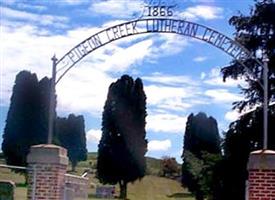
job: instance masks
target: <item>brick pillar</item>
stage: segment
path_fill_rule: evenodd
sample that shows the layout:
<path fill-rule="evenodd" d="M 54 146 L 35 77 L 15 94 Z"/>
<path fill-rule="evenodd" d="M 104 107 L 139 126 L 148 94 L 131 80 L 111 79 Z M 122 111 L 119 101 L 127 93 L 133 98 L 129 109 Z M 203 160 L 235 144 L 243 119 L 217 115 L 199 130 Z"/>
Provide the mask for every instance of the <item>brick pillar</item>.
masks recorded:
<path fill-rule="evenodd" d="M 275 200 L 275 151 L 265 150 L 261 150 L 250 153 L 250 156 L 248 164 L 249 180 L 248 192 L 249 196 L 248 200 Z"/>
<path fill-rule="evenodd" d="M 27 158 L 28 165 L 29 169 L 28 178 L 28 200 L 64 200 L 64 195 L 65 175 L 68 163 L 67 150 L 61 147 L 55 145 L 47 144 L 38 145 L 32 146 L 29 154 Z"/>

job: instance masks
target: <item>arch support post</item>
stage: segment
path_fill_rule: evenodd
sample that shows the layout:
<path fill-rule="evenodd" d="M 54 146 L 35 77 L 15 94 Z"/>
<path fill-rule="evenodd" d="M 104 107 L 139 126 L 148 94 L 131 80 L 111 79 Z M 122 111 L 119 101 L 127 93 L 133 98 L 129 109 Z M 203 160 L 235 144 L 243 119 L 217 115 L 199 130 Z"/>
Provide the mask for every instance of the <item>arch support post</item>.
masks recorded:
<path fill-rule="evenodd" d="M 263 111 L 264 125 L 263 123 L 264 130 L 263 147 L 264 150 L 267 150 L 268 148 L 268 64 L 269 58 L 268 60 L 266 53 L 264 56 L 263 62 L 264 62 L 263 66 L 264 70 L 263 76 L 264 82 L 264 98 Z"/>
<path fill-rule="evenodd" d="M 55 93 L 56 71 L 57 59 L 55 55 L 54 55 L 52 59 L 52 76 L 51 80 L 50 95 L 49 115 L 48 128 L 48 144 L 52 144 L 53 136 L 54 119 L 55 111 Z"/>
<path fill-rule="evenodd" d="M 248 167 L 247 167 L 249 175 L 248 194 L 248 200 L 274 200 L 275 196 L 275 151 L 265 150 L 259 150 L 251 153 L 249 158 Z"/>
<path fill-rule="evenodd" d="M 30 152 L 27 157 L 28 169 L 29 169 L 28 174 L 28 196 L 27 200 L 63 200 L 64 198 L 65 179 L 65 175 L 68 164 L 67 150 L 65 148 L 50 144 L 42 144 L 40 145 L 31 146 Z"/>

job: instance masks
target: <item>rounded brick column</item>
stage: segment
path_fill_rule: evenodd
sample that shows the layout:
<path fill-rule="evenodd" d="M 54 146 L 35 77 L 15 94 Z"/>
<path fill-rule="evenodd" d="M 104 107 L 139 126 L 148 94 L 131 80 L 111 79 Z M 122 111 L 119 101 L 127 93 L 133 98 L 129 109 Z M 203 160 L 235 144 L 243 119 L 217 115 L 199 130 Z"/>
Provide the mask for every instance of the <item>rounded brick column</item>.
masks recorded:
<path fill-rule="evenodd" d="M 47 144 L 38 145 L 32 146 L 29 154 L 27 158 L 28 166 L 29 169 L 28 174 L 28 200 L 63 200 L 64 198 L 65 175 L 68 164 L 67 150 L 61 147 L 55 145 Z"/>
<path fill-rule="evenodd" d="M 249 180 L 248 179 L 249 184 L 248 188 L 249 200 L 275 200 L 275 151 L 267 150 L 261 150 L 253 152 L 250 155 L 248 164 Z"/>

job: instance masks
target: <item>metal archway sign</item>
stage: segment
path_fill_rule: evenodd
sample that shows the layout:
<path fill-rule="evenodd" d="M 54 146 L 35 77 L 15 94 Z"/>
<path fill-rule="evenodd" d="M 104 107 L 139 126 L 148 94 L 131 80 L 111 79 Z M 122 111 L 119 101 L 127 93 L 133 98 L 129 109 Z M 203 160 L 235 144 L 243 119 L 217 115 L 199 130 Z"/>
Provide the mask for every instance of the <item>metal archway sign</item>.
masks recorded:
<path fill-rule="evenodd" d="M 268 123 L 267 125 L 268 101 L 268 67 L 267 65 L 268 59 L 264 59 L 264 63 L 253 57 L 252 53 L 238 42 L 219 32 L 209 27 L 182 19 L 177 19 L 171 18 L 172 14 L 171 7 L 162 6 L 156 5 L 158 6 L 147 6 L 149 10 L 152 14 L 148 15 L 147 17 L 121 23 L 107 28 L 92 35 L 78 44 L 64 55 L 61 59 L 57 60 L 55 56 L 52 58 L 53 64 L 52 79 L 50 103 L 48 143 L 52 143 L 53 128 L 55 93 L 55 87 L 71 68 L 90 53 L 103 46 L 119 39 L 136 35 L 152 33 L 163 33 L 176 34 L 193 38 L 207 43 L 221 50 L 230 56 L 242 65 L 246 70 L 248 74 L 260 84 L 264 91 L 264 100 L 263 104 L 264 110 L 264 149 L 267 149 L 267 131 Z M 258 65 L 264 67 L 264 74 L 263 81 L 258 79 L 249 68 L 242 62 L 247 59 L 254 59 Z M 58 71 L 55 70 L 59 67 Z"/>
<path fill-rule="evenodd" d="M 89 54 L 101 47 L 116 40 L 131 36 L 142 34 L 155 33 L 169 33 L 176 34 L 189 37 L 206 42 L 221 50 L 239 62 L 248 58 L 251 58 L 252 54 L 244 47 L 242 45 L 223 34 L 209 27 L 192 22 L 180 19 L 162 18 L 146 18 L 144 19 L 139 19 L 122 23 L 105 29 L 91 36 L 80 43 L 73 48 L 62 57 L 56 64 L 60 68 L 58 72 L 60 74 L 57 78 L 56 84 L 60 81 L 63 76 L 77 63 Z M 263 64 L 258 61 L 261 66 Z"/>

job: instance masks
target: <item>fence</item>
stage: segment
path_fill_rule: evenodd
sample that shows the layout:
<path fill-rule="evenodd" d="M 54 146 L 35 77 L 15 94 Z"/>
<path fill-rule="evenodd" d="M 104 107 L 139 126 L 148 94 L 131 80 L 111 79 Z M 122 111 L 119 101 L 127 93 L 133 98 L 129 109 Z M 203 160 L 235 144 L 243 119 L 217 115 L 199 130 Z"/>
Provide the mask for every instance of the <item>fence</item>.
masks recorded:
<path fill-rule="evenodd" d="M 87 173 L 86 173 L 81 176 L 78 176 L 69 174 L 65 174 L 65 181 L 64 196 L 64 200 L 84 200 L 88 199 L 88 195 L 89 179 L 86 177 Z M 0 164 L 0 168 L 14 169 L 21 170 L 26 170 L 30 177 L 32 177 L 32 180 L 28 180 L 32 188 L 32 189 L 28 191 L 32 191 L 31 194 L 28 194 L 28 199 L 35 200 L 36 200 L 36 185 L 37 171 L 35 165 L 32 165 L 32 168 L 23 167 L 17 166 L 13 166 Z"/>
<path fill-rule="evenodd" d="M 1 187 L 6 183 L 8 185 L 13 185 L 12 190 L 14 191 L 9 191 L 8 193 L 10 194 L 4 194 L 5 192 L 3 188 L 0 188 L 1 189 L 2 189 L 0 193 L 0 199 L 10 200 L 10 199 L 14 200 L 15 198 L 15 191 L 17 190 L 15 182 L 17 181 L 15 180 L 11 180 L 8 178 L 5 180 L 0 180 L 0 181 L 2 184 L 0 187 Z M 8 165 L 0 164 L 0 168 L 8 169 L 19 170 L 26 171 L 26 173 L 30 173 L 28 172 L 32 170 L 32 169 L 27 168 L 27 167 L 18 166 Z M 34 194 L 32 194 L 33 196 L 34 198 Z M 33 197 L 32 199 L 34 199 Z"/>

